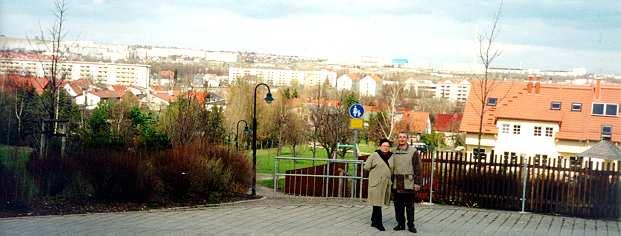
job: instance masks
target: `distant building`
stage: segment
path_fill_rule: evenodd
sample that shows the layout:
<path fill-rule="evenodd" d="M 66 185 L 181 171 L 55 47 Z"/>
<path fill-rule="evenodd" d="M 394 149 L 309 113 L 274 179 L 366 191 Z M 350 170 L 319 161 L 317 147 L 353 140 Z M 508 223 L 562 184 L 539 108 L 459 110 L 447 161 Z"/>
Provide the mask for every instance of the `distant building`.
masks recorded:
<path fill-rule="evenodd" d="M 360 76 L 355 74 L 344 74 L 333 80 L 330 81 L 332 87 L 336 88 L 338 90 L 352 90 L 354 82 L 360 80 Z"/>
<path fill-rule="evenodd" d="M 397 131 L 404 131 L 408 132 L 412 134 L 427 134 L 431 133 L 431 128 L 432 128 L 430 120 L 429 113 L 427 112 L 404 111 L 398 113 L 395 118 L 397 121 Z"/>
<path fill-rule="evenodd" d="M 79 106 L 85 106 L 89 110 L 95 109 L 100 102 L 107 101 L 120 101 L 124 94 L 124 93 L 118 91 L 105 89 L 95 89 L 91 90 L 85 91 L 82 94 L 75 97 L 75 103 Z"/>
<path fill-rule="evenodd" d="M 368 75 L 358 81 L 358 92 L 360 96 L 369 96 L 373 97 L 377 95 L 378 88 L 379 86 L 378 85 L 382 83 L 380 77 L 376 75 Z"/>
<path fill-rule="evenodd" d="M 150 65 L 128 64 L 107 63 L 93 62 L 69 61 L 64 61 L 59 64 L 59 70 L 60 76 L 65 75 L 67 80 L 91 79 L 95 83 L 107 84 L 111 85 L 118 84 L 148 88 L 150 69 Z M 0 60 L 0 74 L 8 74 L 15 73 L 23 75 L 32 75 L 38 77 L 47 77 L 51 76 L 51 67 L 52 63 L 49 59 L 45 57 L 37 59 L 19 59 L 3 57 Z"/>
<path fill-rule="evenodd" d="M 43 94 L 45 88 L 49 82 L 46 78 L 39 78 L 32 76 L 10 75 L 8 76 L 0 76 L 0 82 L 3 86 L 0 87 L 0 91 L 7 92 L 12 92 L 18 89 L 31 88 L 39 95 Z"/>
<path fill-rule="evenodd" d="M 459 132 L 459 128 L 463 115 L 455 113 L 453 114 L 436 114 L 434 118 L 434 122 L 432 130 L 439 133 L 443 134 L 444 138 L 444 142 L 449 146 L 455 146 L 455 141 Z"/>
<path fill-rule="evenodd" d="M 470 81 L 463 79 L 465 80 L 446 80 L 438 82 L 435 86 L 435 98 L 445 98 L 453 102 L 466 102 L 470 89 Z"/>
<path fill-rule="evenodd" d="M 421 97 L 429 97 L 444 98 L 450 101 L 455 102 L 466 102 L 471 86 L 469 81 L 465 79 L 459 79 L 443 80 L 436 82 L 429 80 L 421 80 L 413 78 L 410 78 L 405 81 L 405 90 L 410 91 L 414 91 L 415 95 Z"/>
<path fill-rule="evenodd" d="M 246 77 L 255 77 L 260 81 L 276 87 L 283 86 L 291 86 L 295 84 L 302 85 L 317 86 L 315 85 L 321 84 L 328 80 L 336 78 L 336 73 L 334 72 L 322 70 L 320 71 L 307 71 L 284 69 L 260 68 L 251 68 L 229 67 L 229 83 L 232 83 L 238 79 Z"/>

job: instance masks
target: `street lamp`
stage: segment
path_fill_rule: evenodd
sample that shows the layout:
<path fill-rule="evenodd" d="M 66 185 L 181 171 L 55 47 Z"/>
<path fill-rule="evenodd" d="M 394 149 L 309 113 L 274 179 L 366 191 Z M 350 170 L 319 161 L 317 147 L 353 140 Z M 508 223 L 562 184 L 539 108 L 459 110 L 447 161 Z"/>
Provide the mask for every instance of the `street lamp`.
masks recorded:
<path fill-rule="evenodd" d="M 238 143 L 239 131 L 239 127 L 240 123 L 244 122 L 244 131 L 243 129 L 244 134 L 246 134 L 250 132 L 247 122 L 244 120 L 240 120 L 237 122 L 236 129 L 235 142 L 235 146 L 237 151 L 239 150 Z"/>
<path fill-rule="evenodd" d="M 274 100 L 270 91 L 270 87 L 266 84 L 264 83 L 260 83 L 255 86 L 254 92 L 253 103 L 253 119 L 252 124 L 253 136 L 252 140 L 253 160 L 252 171 L 253 175 L 252 182 L 252 196 L 256 196 L 256 152 L 257 130 L 256 107 L 257 102 L 256 100 L 258 87 L 263 86 L 264 86 L 268 89 L 268 93 L 267 93 L 265 98 L 264 99 L 268 104 L 272 102 Z"/>

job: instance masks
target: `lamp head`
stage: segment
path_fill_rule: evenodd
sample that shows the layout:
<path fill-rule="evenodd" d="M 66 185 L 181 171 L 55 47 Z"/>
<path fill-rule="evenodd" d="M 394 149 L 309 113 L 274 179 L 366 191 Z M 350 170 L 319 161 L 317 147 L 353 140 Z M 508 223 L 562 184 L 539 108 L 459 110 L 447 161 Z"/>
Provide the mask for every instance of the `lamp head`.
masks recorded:
<path fill-rule="evenodd" d="M 271 93 L 272 92 L 268 92 L 265 98 L 264 99 L 269 105 L 274 99 Z"/>

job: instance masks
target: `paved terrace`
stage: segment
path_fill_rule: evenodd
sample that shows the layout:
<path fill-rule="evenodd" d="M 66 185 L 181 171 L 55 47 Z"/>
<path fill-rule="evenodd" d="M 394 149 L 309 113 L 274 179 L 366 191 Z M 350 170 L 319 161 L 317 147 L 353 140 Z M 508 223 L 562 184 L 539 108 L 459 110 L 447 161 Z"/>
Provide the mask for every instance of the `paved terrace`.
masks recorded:
<path fill-rule="evenodd" d="M 182 208 L 136 212 L 86 214 L 78 215 L 8 218 L 0 219 L 0 235 L 231 235 L 413 235 L 406 231 L 392 231 L 395 221 L 392 207 L 383 207 L 385 232 L 380 232 L 370 227 L 371 208 L 356 200 L 338 199 L 295 198 L 277 196 L 275 199 L 268 189 L 261 188 L 259 192 L 268 198 L 258 200 L 207 207 Z M 416 216 L 416 224 L 420 235 L 621 235 L 621 224 L 617 221 L 594 220 L 525 213 L 491 210 L 473 209 L 441 205 L 417 205 Z"/>

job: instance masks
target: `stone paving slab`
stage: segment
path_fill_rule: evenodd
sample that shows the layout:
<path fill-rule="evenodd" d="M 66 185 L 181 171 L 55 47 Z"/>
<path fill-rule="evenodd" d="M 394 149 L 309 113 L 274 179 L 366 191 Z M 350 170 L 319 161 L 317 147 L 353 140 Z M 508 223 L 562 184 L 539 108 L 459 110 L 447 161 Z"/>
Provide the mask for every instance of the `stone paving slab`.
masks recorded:
<path fill-rule="evenodd" d="M 107 213 L 55 216 L 8 218 L 0 219 L 0 235 L 222 235 L 409 235 L 409 232 L 396 232 L 391 230 L 394 225 L 394 212 L 391 206 L 383 207 L 384 221 L 387 231 L 379 232 L 369 226 L 370 220 L 371 208 L 364 205 L 295 204 L 277 205 L 267 202 L 258 201 L 251 203 L 212 207 L 118 213 Z M 550 216 L 544 216 L 536 214 L 474 209 L 436 205 L 432 206 L 418 205 L 416 223 L 420 235 L 620 235 L 619 222 Z"/>
<path fill-rule="evenodd" d="M 392 231 L 395 221 L 393 206 L 382 207 L 384 225 L 388 231 L 380 232 L 370 226 L 371 207 L 359 200 L 297 197 L 287 197 L 278 193 L 274 195 L 269 189 L 259 188 L 258 193 L 268 197 L 264 199 L 205 207 L 190 207 L 134 212 L 85 214 L 75 215 L 6 218 L 0 219 L 0 235 L 172 235 L 360 235 L 413 235 L 406 231 Z M 415 222 L 420 235 L 590 235 L 621 235 L 620 221 L 595 220 L 505 211 L 476 209 L 441 205 L 417 205 Z"/>

